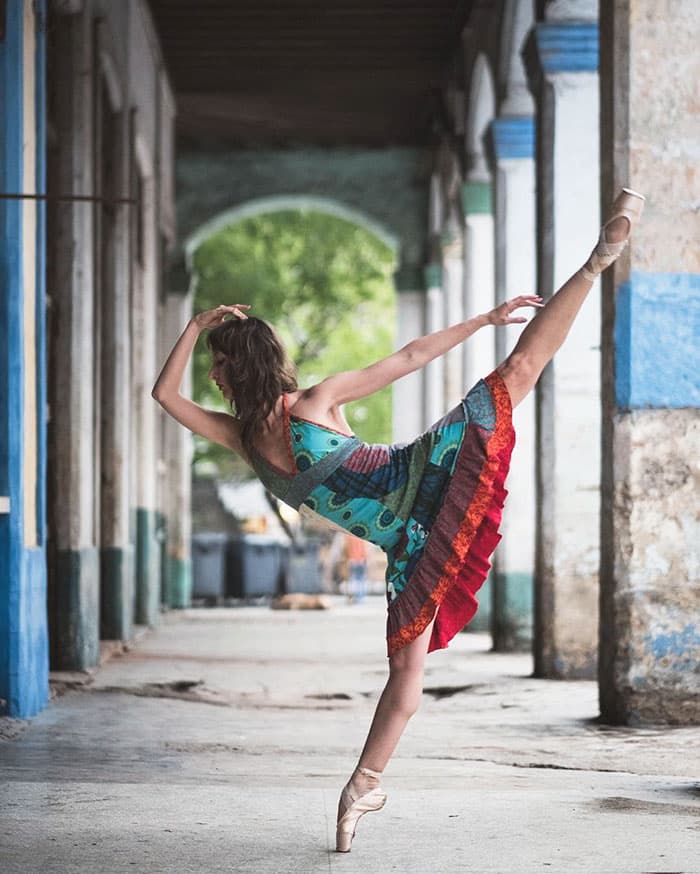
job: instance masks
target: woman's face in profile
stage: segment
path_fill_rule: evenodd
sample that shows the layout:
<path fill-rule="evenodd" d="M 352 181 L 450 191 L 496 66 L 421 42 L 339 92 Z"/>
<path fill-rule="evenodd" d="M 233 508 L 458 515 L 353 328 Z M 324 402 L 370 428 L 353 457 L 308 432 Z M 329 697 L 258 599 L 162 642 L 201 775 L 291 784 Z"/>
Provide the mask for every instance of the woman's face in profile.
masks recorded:
<path fill-rule="evenodd" d="M 227 381 L 225 373 L 225 366 L 226 358 L 221 352 L 214 352 L 212 358 L 212 365 L 208 373 L 208 377 L 214 381 L 224 397 L 228 400 L 232 400 L 232 396 L 231 389 Z"/>

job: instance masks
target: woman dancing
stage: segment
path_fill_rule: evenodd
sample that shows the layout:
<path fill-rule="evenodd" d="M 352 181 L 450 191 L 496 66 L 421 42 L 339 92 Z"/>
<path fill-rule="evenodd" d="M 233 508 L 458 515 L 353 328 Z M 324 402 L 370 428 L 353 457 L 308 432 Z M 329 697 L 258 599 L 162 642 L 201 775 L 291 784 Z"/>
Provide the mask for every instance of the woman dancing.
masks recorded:
<path fill-rule="evenodd" d="M 349 852 L 359 817 L 384 806 L 386 796 L 378 782 L 410 717 L 416 712 L 421 698 L 426 653 L 445 646 L 470 621 L 477 609 L 476 593 L 487 575 L 490 556 L 500 538 L 498 531 L 505 494 L 504 485 L 514 440 L 510 412 L 533 388 L 543 370 L 563 342 L 596 277 L 621 254 L 643 209 L 644 197 L 624 188 L 588 261 L 544 304 L 540 296 L 519 296 L 482 315 L 411 341 L 399 351 L 361 370 L 336 374 L 305 390 L 297 387 L 295 370 L 274 330 L 263 320 L 246 316 L 246 304 L 224 305 L 193 317 L 176 343 L 154 387 L 153 396 L 169 414 L 188 429 L 239 454 L 250 464 L 268 489 L 303 515 L 318 517 L 382 547 L 387 557 L 387 637 L 389 675 L 356 767 L 340 796 L 336 839 L 338 852 Z M 525 328 L 510 356 L 468 392 L 462 402 L 410 445 L 367 445 L 353 435 L 341 411 L 342 405 L 371 394 L 442 355 L 486 325 L 503 326 L 527 321 L 514 313 L 525 306 L 541 309 Z M 200 331 L 207 330 L 213 363 L 209 374 L 233 408 L 236 415 L 206 410 L 180 394 L 180 384 Z"/>

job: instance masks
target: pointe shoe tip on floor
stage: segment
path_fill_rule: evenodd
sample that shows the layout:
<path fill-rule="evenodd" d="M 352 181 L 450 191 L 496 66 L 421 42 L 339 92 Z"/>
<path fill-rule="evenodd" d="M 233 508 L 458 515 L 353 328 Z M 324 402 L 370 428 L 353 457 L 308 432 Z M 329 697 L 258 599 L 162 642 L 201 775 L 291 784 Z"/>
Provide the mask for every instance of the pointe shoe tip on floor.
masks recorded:
<path fill-rule="evenodd" d="M 621 192 L 635 197 L 636 197 L 644 201 L 646 200 L 646 196 L 628 187 L 623 187 Z"/>

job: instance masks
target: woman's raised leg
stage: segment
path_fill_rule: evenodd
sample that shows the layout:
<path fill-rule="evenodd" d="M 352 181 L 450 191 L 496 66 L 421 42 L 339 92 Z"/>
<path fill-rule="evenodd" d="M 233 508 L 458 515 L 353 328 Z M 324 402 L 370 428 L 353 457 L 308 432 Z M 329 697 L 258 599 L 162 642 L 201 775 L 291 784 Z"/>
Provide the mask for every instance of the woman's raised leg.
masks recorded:
<path fill-rule="evenodd" d="M 598 273 L 616 259 L 629 235 L 634 221 L 640 217 L 643 198 L 639 195 L 624 192 L 616 202 L 614 209 L 620 204 L 612 219 L 605 225 L 598 245 L 584 267 L 573 275 L 550 299 L 524 329 L 514 349 L 508 357 L 497 369 L 509 391 L 513 406 L 517 405 L 533 388 L 546 365 L 563 343 Z"/>

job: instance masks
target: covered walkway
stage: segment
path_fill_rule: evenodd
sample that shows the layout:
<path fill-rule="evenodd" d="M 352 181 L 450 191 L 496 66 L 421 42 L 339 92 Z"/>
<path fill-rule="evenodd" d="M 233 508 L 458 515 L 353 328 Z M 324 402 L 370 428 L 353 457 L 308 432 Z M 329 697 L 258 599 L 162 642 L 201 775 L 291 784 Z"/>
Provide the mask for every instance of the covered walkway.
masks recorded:
<path fill-rule="evenodd" d="M 370 598 L 366 605 L 347 606 L 338 598 L 329 612 L 279 612 L 265 608 L 177 611 L 124 655 L 112 658 L 86 685 L 84 674 L 63 674 L 64 693 L 30 722 L 1 720 L 18 735 L 4 747 L 0 799 L 2 872 L 192 872 L 258 874 L 360 870 L 381 874 L 533 872 L 686 872 L 699 872 L 700 793 L 691 777 L 689 754 L 700 747 L 700 728 L 651 729 L 615 728 L 599 724 L 595 682 L 532 679 L 530 655 L 486 653 L 491 643 L 487 635 L 458 635 L 449 649 L 429 655 L 422 707 L 409 725 L 383 780 L 390 797 L 383 812 L 362 819 L 350 858 L 333 853 L 336 798 L 363 740 L 385 674 L 383 598 Z"/>

